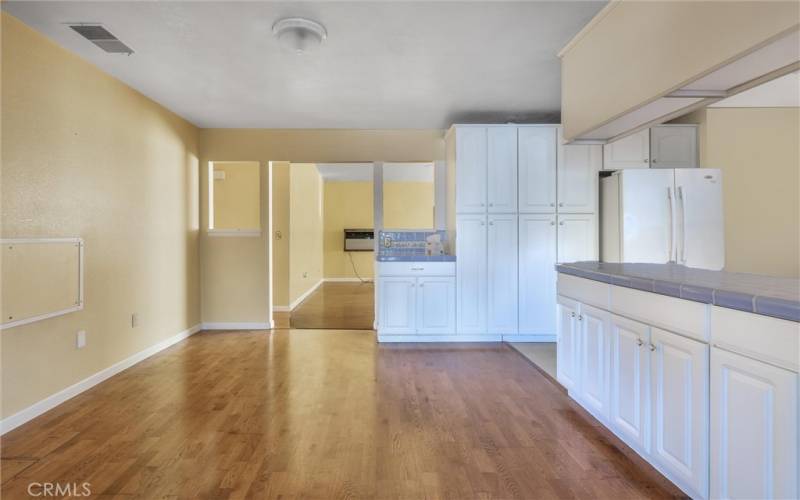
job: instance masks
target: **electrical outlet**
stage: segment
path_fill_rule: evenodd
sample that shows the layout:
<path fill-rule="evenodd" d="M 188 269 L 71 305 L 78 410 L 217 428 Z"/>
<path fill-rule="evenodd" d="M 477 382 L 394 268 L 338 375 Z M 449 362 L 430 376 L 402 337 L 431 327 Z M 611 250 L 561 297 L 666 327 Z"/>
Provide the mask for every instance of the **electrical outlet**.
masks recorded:
<path fill-rule="evenodd" d="M 308 277 L 308 273 L 307 272 L 303 272 L 302 276 L 304 277 L 302 278 L 306 278 Z"/>
<path fill-rule="evenodd" d="M 131 327 L 137 327 L 139 323 L 139 320 L 138 313 L 133 313 L 131 316 Z"/>
<path fill-rule="evenodd" d="M 76 347 L 77 349 L 81 349 L 85 347 L 86 345 L 86 332 L 82 330 L 77 332 L 76 337 Z"/>

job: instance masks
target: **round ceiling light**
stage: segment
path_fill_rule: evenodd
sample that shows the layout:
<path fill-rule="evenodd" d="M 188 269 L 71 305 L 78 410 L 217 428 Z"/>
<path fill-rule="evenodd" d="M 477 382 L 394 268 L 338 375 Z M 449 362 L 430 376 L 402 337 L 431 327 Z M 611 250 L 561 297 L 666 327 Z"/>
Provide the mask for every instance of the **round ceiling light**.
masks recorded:
<path fill-rule="evenodd" d="M 278 20 L 272 27 L 272 32 L 282 46 L 291 51 L 297 53 L 303 53 L 311 51 L 320 45 L 327 37 L 327 33 L 323 25 L 314 21 L 308 19 L 295 17 Z"/>

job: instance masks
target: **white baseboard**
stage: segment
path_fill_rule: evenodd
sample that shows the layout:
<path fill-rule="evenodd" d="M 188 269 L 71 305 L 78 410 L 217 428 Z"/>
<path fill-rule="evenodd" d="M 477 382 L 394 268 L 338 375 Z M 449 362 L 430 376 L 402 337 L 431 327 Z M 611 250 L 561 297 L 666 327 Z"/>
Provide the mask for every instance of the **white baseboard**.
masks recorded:
<path fill-rule="evenodd" d="M 291 312 L 292 309 L 287 305 L 283 305 L 277 306 L 273 305 L 273 312 Z"/>
<path fill-rule="evenodd" d="M 91 388 L 111 377 L 163 350 L 185 339 L 201 330 L 201 325 L 198 324 L 139 352 L 68 387 L 0 421 L 0 435 L 4 434 Z"/>
<path fill-rule="evenodd" d="M 204 323 L 200 326 L 202 330 L 268 330 L 272 328 L 272 321 L 268 322 L 218 322 Z"/>
<path fill-rule="evenodd" d="M 324 278 L 323 281 L 328 282 L 361 282 L 360 278 L 354 277 L 341 277 L 339 278 Z M 366 278 L 362 281 L 369 282 L 374 282 L 374 278 Z"/>
<path fill-rule="evenodd" d="M 503 342 L 524 342 L 535 343 L 533 342 L 549 343 L 556 342 L 556 335 L 538 334 L 539 335 L 531 334 L 515 334 L 511 335 L 502 335 Z"/>
<path fill-rule="evenodd" d="M 469 342 L 499 342 L 503 339 L 501 335 L 418 335 L 410 334 L 406 335 L 384 334 L 377 334 L 378 342 L 444 342 L 448 343 Z"/>
<path fill-rule="evenodd" d="M 289 311 L 293 310 L 309 296 L 319 287 L 321 286 L 324 280 L 322 278 L 317 282 L 310 288 L 289 305 Z"/>

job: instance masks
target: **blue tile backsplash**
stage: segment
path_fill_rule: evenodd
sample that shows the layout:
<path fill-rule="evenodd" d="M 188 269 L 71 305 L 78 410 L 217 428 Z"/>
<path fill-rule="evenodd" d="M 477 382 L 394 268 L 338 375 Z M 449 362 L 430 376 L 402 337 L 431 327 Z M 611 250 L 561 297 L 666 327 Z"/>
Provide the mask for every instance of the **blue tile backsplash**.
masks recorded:
<path fill-rule="evenodd" d="M 447 232 L 442 230 L 436 231 L 389 231 L 379 231 L 379 248 L 377 260 L 382 261 L 415 261 L 419 260 L 430 261 L 448 261 L 455 260 L 455 256 L 447 255 L 448 243 Z M 444 248 L 444 255 L 428 255 L 426 241 L 428 237 L 435 234 L 439 234 Z"/>

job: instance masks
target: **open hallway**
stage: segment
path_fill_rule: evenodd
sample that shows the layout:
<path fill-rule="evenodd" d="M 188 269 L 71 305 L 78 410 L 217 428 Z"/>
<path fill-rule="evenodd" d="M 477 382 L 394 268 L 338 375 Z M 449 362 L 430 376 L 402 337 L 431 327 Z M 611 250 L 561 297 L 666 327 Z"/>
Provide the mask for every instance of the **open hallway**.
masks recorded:
<path fill-rule="evenodd" d="M 21 498 L 30 481 L 90 482 L 93 495 L 130 495 L 141 498 L 188 497 L 209 498 L 274 497 L 349 498 L 648 498 L 680 496 L 680 492 L 614 438 L 516 352 L 504 344 L 467 345 L 376 344 L 373 337 L 362 332 L 284 331 L 202 332 L 137 365 L 4 436 L 3 443 L 3 498 Z"/>
<path fill-rule="evenodd" d="M 374 325 L 374 282 L 329 282 L 324 282 L 291 312 L 291 327 L 299 329 L 330 329 L 371 330 Z"/>

